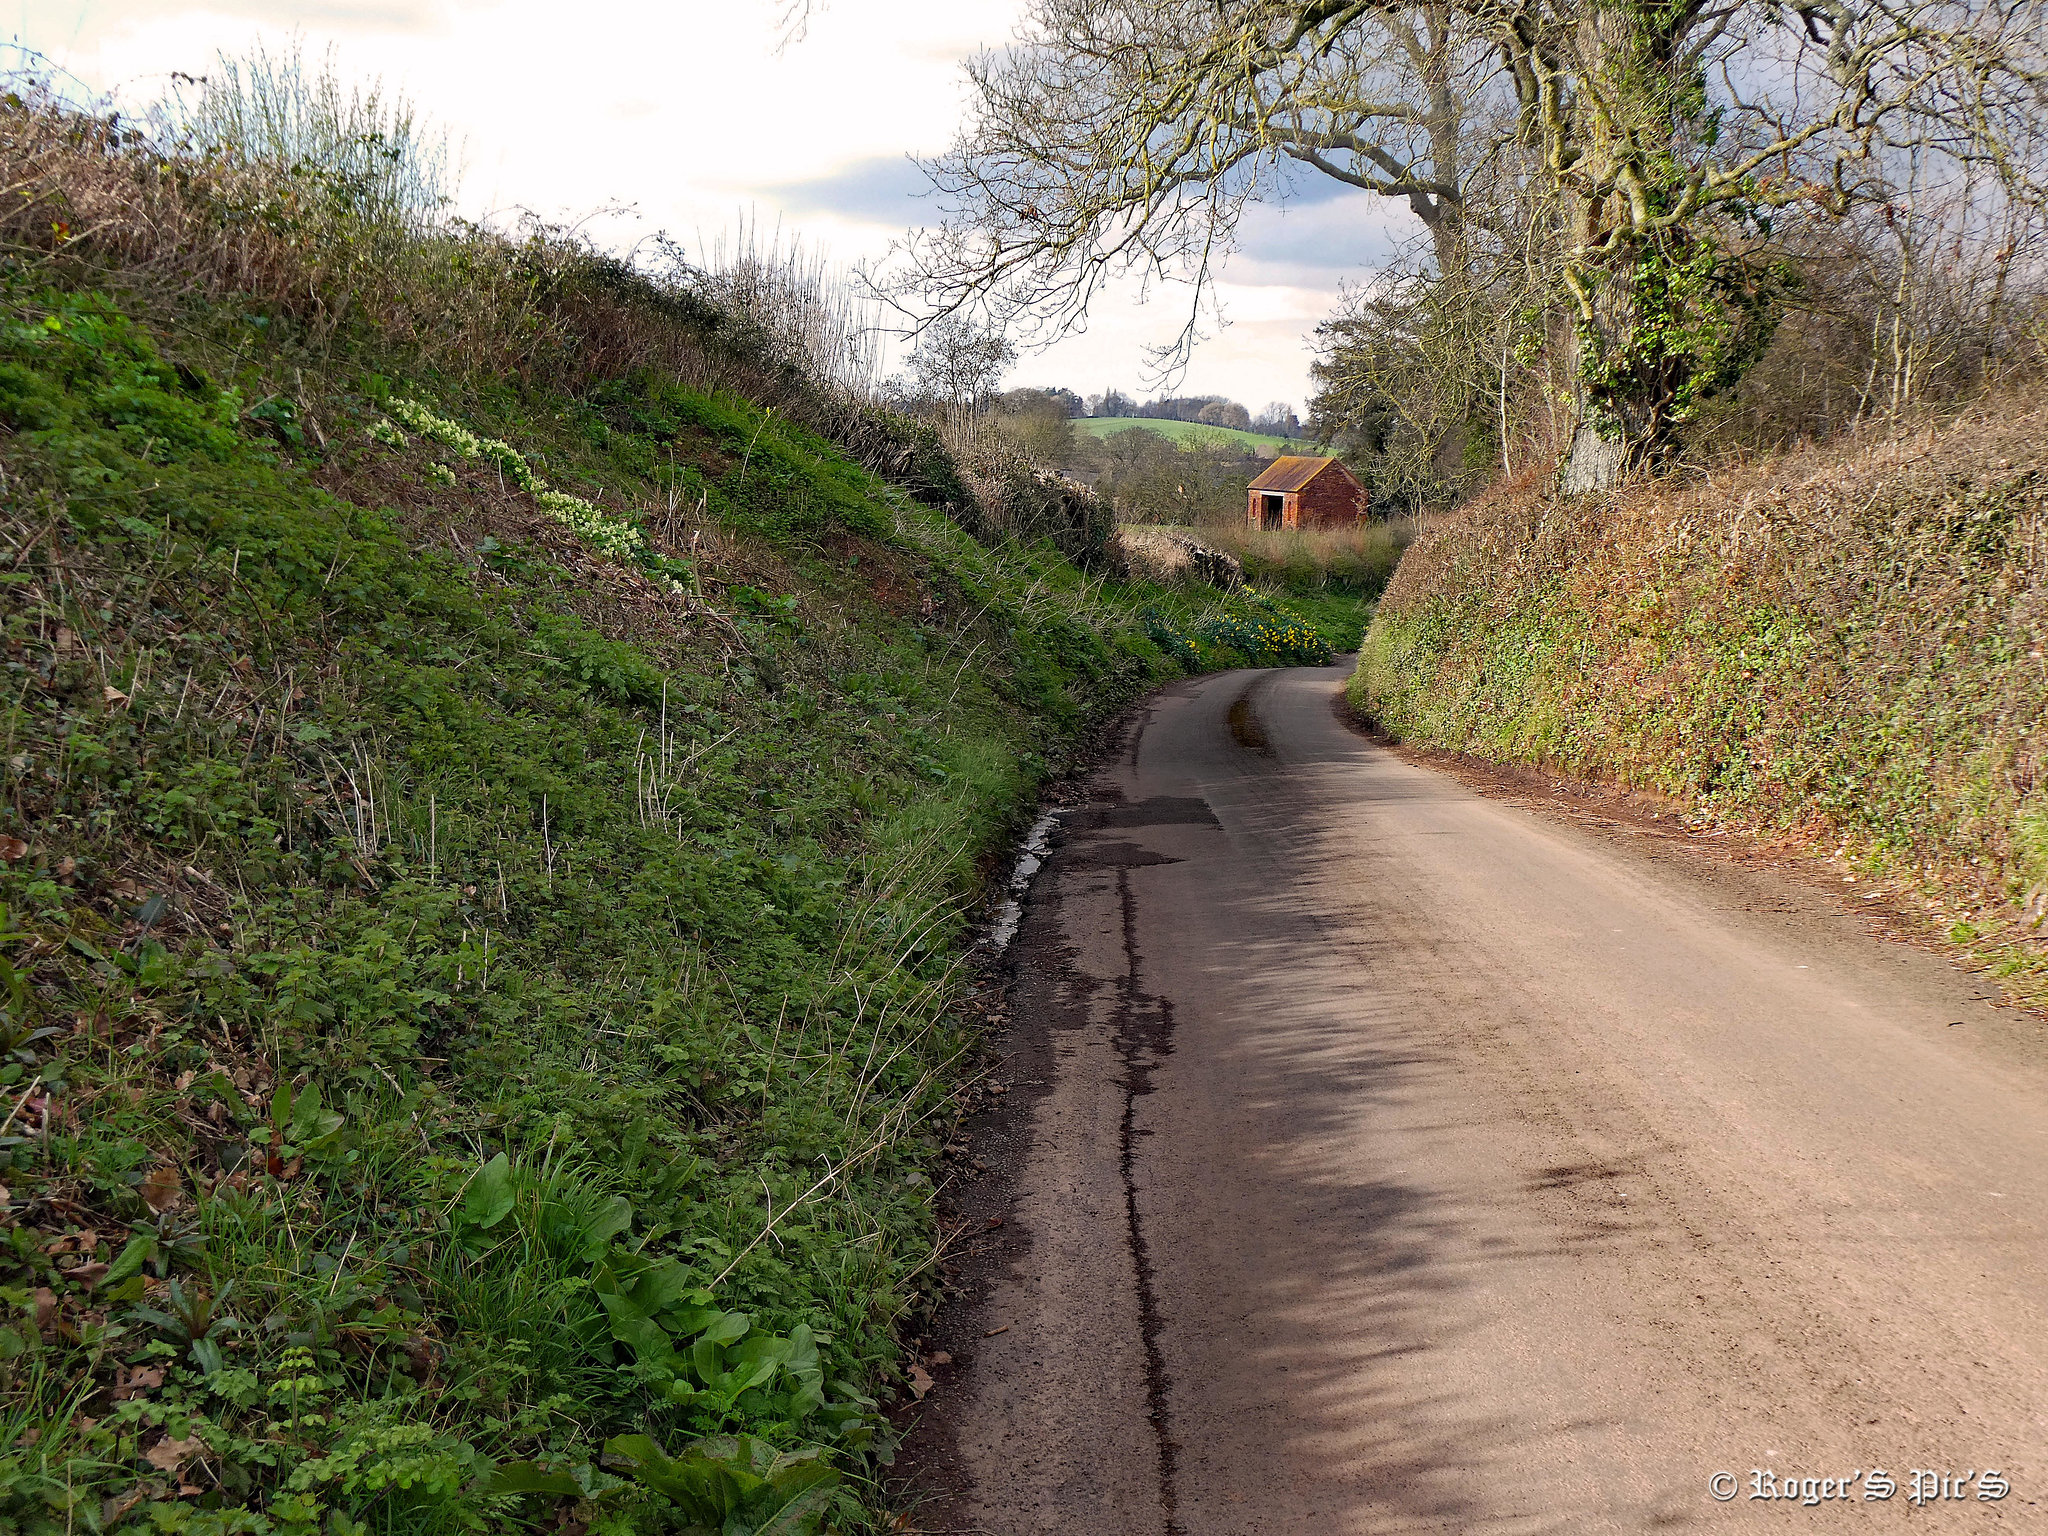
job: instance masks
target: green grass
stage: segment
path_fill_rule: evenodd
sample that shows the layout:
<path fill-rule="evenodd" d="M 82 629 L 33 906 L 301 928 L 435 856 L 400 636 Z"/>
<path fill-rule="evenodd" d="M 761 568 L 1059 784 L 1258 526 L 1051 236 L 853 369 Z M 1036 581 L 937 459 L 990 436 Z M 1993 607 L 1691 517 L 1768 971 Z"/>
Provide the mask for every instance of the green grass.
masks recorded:
<path fill-rule="evenodd" d="M 1276 597 L 1276 604 L 1311 624 L 1328 638 L 1332 650 L 1340 652 L 1356 651 L 1372 616 L 1373 599 L 1355 594 L 1335 591 L 1285 593 Z"/>
<path fill-rule="evenodd" d="M 1178 444 L 1200 443 L 1208 446 L 1244 450 L 1264 450 L 1275 454 L 1316 452 L 1314 446 L 1306 441 L 1176 420 L 1141 418 L 1076 418 L 1073 423 L 1075 430 L 1100 439 L 1121 431 L 1138 428 L 1155 432 Z"/>
<path fill-rule="evenodd" d="M 0 462 L 9 480 L 0 601 L 8 798 L 0 822 L 0 1169 L 8 1224 L 0 1256 L 0 1524 L 38 1536 L 88 1529 L 294 1536 L 579 1528 L 607 1533 L 865 1526 L 898 1362 L 897 1328 L 925 1297 L 937 1248 L 932 1177 L 980 1041 L 959 1014 L 961 954 L 985 867 L 1094 726 L 1155 679 L 1324 645 L 1264 602 L 1089 578 L 1044 544 L 983 546 L 776 413 L 649 379 L 600 381 L 576 396 L 297 370 L 289 328 L 199 309 L 146 325 L 103 296 L 13 289 L 0 294 Z"/>
<path fill-rule="evenodd" d="M 1195 527 L 1172 525 L 1128 525 L 1133 536 L 1141 538 L 1148 529 L 1179 535 L 1236 558 L 1248 583 L 1266 592 L 1311 600 L 1349 637 L 1337 648 L 1350 650 L 1357 642 L 1360 604 L 1369 604 L 1385 587 L 1414 533 L 1414 524 L 1405 520 L 1372 520 L 1354 528 L 1267 531 L 1246 528 L 1240 521 Z"/>

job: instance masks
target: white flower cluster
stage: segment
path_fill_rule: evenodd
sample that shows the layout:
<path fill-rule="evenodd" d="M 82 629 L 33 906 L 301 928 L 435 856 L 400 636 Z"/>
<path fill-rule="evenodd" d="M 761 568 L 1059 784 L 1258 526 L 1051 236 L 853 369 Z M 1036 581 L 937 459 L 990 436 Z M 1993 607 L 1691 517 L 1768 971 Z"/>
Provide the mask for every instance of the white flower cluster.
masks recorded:
<path fill-rule="evenodd" d="M 633 564 L 649 550 L 644 536 L 636 526 L 609 515 L 589 500 L 553 489 L 533 473 L 524 455 L 502 440 L 482 438 L 459 423 L 440 416 L 418 401 L 396 398 L 390 402 L 390 414 L 422 436 L 453 449 L 467 457 L 492 460 L 547 513 L 572 530 L 594 549 L 616 560 Z M 677 582 L 665 581 L 674 591 L 684 590 Z M 372 436 L 389 442 L 372 428 Z"/>

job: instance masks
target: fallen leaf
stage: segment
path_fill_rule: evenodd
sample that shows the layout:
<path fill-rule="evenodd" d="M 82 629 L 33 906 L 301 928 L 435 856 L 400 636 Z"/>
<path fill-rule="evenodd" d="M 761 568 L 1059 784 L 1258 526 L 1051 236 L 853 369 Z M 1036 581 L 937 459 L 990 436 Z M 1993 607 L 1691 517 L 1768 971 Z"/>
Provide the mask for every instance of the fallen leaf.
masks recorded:
<path fill-rule="evenodd" d="M 114 1401 L 121 1401 L 161 1387 L 166 1376 L 162 1367 L 145 1367 L 129 1371 L 124 1369 L 117 1372 L 117 1382 L 109 1394 Z"/>
<path fill-rule="evenodd" d="M 92 1262 L 75 1267 L 65 1273 L 75 1283 L 90 1287 L 94 1285 L 108 1272 L 110 1265 L 104 1262 Z"/>
<path fill-rule="evenodd" d="M 136 1488 L 118 1496 L 103 1500 L 100 1513 L 102 1527 L 110 1527 L 124 1514 L 147 1496 L 144 1490 Z"/>
<path fill-rule="evenodd" d="M 182 1191 L 182 1183 L 178 1170 L 171 1165 L 160 1165 L 149 1173 L 141 1183 L 139 1193 L 152 1212 L 161 1214 L 176 1203 Z"/>
<path fill-rule="evenodd" d="M 144 1453 L 144 1459 L 162 1471 L 173 1472 L 195 1457 L 203 1453 L 205 1449 L 204 1444 L 197 1436 L 179 1440 L 165 1438 Z"/>
<path fill-rule="evenodd" d="M 935 1384 L 933 1378 L 920 1366 L 913 1366 L 909 1374 L 909 1386 L 915 1398 L 921 1401 Z"/>
<path fill-rule="evenodd" d="M 926 1364 L 935 1369 L 953 1364 L 953 1358 L 949 1352 L 939 1351 L 931 1354 L 927 1357 Z"/>
<path fill-rule="evenodd" d="M 34 1320 L 38 1330 L 48 1329 L 54 1322 L 59 1312 L 59 1302 L 53 1290 L 47 1287 L 39 1287 L 32 1293 L 35 1309 Z"/>
<path fill-rule="evenodd" d="M 0 836 L 0 858 L 10 863 L 18 862 L 28 854 L 28 844 L 17 836 Z"/>
<path fill-rule="evenodd" d="M 423 1383 L 432 1379 L 441 1357 L 440 1347 L 433 1341 L 422 1336 L 412 1335 L 406 1339 L 403 1346 L 407 1356 L 409 1373 Z"/>
<path fill-rule="evenodd" d="M 103 689 L 103 699 L 110 703 L 123 703 L 128 701 L 129 695 L 111 685 L 106 685 Z"/>

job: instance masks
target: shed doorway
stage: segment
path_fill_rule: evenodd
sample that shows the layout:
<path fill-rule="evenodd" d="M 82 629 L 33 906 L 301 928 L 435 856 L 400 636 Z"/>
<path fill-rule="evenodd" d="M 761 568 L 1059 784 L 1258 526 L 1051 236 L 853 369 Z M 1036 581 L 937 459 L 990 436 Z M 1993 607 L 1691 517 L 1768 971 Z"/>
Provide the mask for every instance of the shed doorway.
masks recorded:
<path fill-rule="evenodd" d="M 1261 493 L 1262 528 L 1269 531 L 1277 531 L 1283 527 L 1284 507 L 1284 496 L 1277 493 Z"/>

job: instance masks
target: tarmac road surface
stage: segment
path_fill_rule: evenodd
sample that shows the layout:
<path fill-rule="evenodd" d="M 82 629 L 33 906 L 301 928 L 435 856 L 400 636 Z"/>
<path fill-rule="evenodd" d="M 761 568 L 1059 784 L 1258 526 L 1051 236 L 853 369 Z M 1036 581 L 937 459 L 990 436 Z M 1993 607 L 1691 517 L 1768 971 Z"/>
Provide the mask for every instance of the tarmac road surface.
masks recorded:
<path fill-rule="evenodd" d="M 1212 675 L 1158 694 L 1064 827 L 1026 912 L 1012 997 L 1017 1140 L 1003 1260 L 956 1336 L 968 1340 L 930 1403 L 954 1493 L 925 1508 L 918 1528 L 1021 1536 L 1201 1536 L 1868 1529 L 2048 1529 L 2048 1055 L 2038 1019 L 1982 1000 L 1990 989 L 1938 956 L 1879 938 L 1808 882 L 1672 853 L 1477 794 L 1348 731 L 1332 708 L 1346 667 Z M 1756 1468 L 1793 1481 L 1798 1501 L 1757 1501 Z M 1951 1481 L 1914 1504 L 1913 1469 Z M 1719 1472 L 1733 1474 L 1733 1500 L 1710 1496 Z"/>

